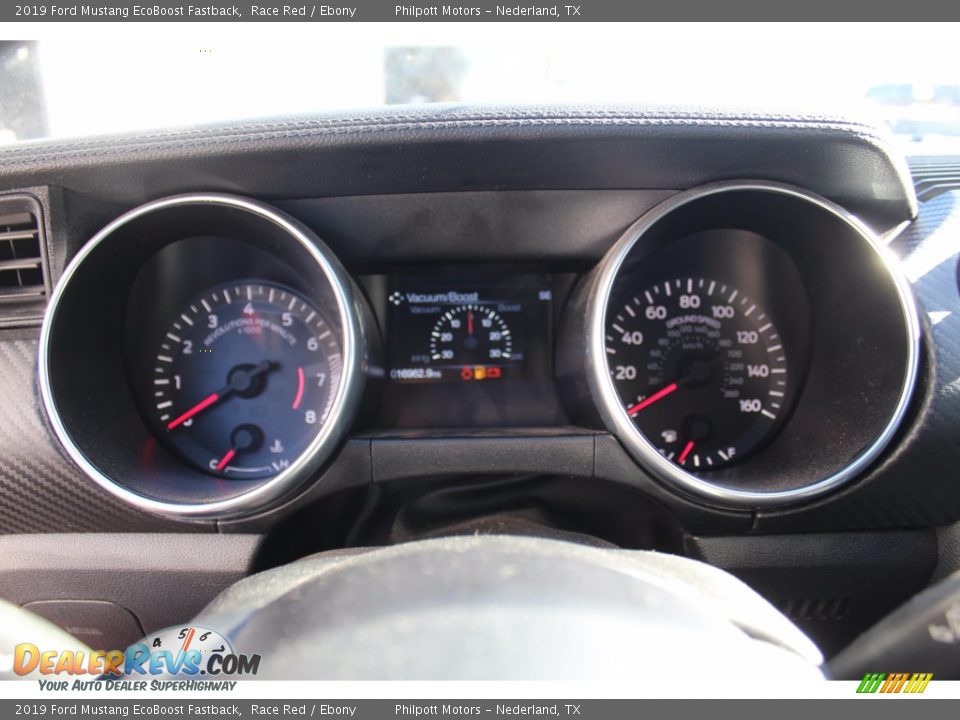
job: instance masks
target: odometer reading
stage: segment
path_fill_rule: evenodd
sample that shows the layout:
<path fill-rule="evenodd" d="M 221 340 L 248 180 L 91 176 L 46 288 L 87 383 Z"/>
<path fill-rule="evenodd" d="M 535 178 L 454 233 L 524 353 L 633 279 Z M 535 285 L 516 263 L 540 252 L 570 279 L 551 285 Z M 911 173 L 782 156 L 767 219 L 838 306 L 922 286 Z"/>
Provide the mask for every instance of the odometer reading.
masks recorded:
<path fill-rule="evenodd" d="M 661 281 L 628 298 L 624 305 L 608 308 L 604 343 L 609 370 L 624 408 L 644 436 L 667 458 L 688 470 L 704 471 L 732 464 L 756 448 L 769 436 L 784 408 L 787 392 L 787 357 L 776 327 L 763 309 L 735 287 L 713 279 L 688 277 Z"/>
<path fill-rule="evenodd" d="M 329 326 L 320 309 L 287 288 L 255 281 L 217 287 L 192 300 L 175 318 L 162 339 L 153 366 L 150 415 L 158 434 L 184 459 L 205 471 L 221 477 L 250 479 L 270 477 L 289 467 L 319 432 L 328 414 L 342 374 L 342 355 L 337 332 Z"/>

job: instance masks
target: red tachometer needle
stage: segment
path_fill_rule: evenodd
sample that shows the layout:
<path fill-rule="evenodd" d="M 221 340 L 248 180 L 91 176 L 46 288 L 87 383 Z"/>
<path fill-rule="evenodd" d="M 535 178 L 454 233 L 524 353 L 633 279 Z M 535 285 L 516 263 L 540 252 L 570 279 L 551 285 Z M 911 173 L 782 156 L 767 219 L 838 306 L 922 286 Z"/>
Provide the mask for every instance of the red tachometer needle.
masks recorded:
<path fill-rule="evenodd" d="M 268 361 L 264 361 L 253 367 L 239 366 L 231 371 L 226 385 L 208 396 L 191 408 L 167 424 L 168 430 L 173 430 L 207 408 L 235 392 L 242 393 L 249 390 L 253 381 L 260 375 L 278 367 L 277 365 Z"/>
<path fill-rule="evenodd" d="M 237 451 L 235 449 L 231 448 L 216 465 L 216 469 L 219 471 L 223 471 L 236 455 Z"/>
<path fill-rule="evenodd" d="M 686 459 L 689 454 L 694 448 L 694 442 L 692 441 L 688 441 L 678 458 L 678 464 L 682 464 Z"/>
<path fill-rule="evenodd" d="M 627 410 L 628 415 L 634 415 L 640 411 L 678 389 L 677 383 L 672 383 L 668 385 Z"/>
<path fill-rule="evenodd" d="M 219 401 L 222 396 L 218 393 L 213 393 L 204 399 L 175 419 L 168 423 L 168 430 L 174 429 L 205 409 Z"/>

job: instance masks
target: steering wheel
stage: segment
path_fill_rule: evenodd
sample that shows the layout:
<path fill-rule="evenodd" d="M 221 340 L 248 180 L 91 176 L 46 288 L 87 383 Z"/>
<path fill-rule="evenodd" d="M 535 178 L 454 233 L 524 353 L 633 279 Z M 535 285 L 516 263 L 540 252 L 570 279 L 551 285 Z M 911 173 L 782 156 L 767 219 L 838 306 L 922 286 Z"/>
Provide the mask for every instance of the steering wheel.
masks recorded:
<path fill-rule="evenodd" d="M 539 538 L 496 536 L 458 536 L 414 542 L 385 548 L 319 555 L 246 578 L 227 590 L 193 621 L 230 638 L 236 652 L 262 655 L 259 679 L 471 680 L 612 680 L 737 669 L 746 688 L 771 677 L 822 682 L 821 654 L 808 638 L 766 601 L 733 576 L 697 561 L 659 553 L 598 548 Z"/>

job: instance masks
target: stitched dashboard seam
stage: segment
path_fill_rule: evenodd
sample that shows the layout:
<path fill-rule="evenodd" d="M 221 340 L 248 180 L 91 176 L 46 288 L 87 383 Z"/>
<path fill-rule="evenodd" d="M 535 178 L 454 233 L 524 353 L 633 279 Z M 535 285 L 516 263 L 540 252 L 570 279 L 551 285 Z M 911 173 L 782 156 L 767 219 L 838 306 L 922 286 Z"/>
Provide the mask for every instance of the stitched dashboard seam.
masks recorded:
<path fill-rule="evenodd" d="M 751 114 L 736 114 L 716 112 L 692 113 L 603 111 L 556 113 L 483 111 L 466 113 L 388 114 L 373 114 L 357 116 L 311 117 L 280 119 L 263 121 L 228 123 L 192 128 L 187 127 L 119 136 L 130 143 L 163 138 L 175 139 L 188 135 L 216 136 L 218 129 L 232 129 L 234 134 L 239 131 L 268 132 L 286 128 L 314 129 L 371 125 L 380 126 L 443 123 L 541 121 L 545 123 L 570 120 L 598 121 L 641 120 L 664 123 L 678 121 L 706 124 L 717 122 L 747 122 L 774 127 L 783 124 L 801 123 L 808 126 L 861 131 L 877 136 L 873 126 L 845 118 L 809 115 Z M 68 139 L 51 142 L 38 140 L 38 144 L 55 144 L 60 147 L 109 145 L 118 141 L 116 135 L 97 138 Z M 3 152 L 28 153 L 36 148 L 36 144 L 10 147 Z"/>
<path fill-rule="evenodd" d="M 787 129 L 814 132 L 836 132 L 880 145 L 884 139 L 869 126 L 854 123 L 716 117 L 575 116 L 563 117 L 517 117 L 416 119 L 410 122 L 372 122 L 365 124 L 350 124 L 343 121 L 311 121 L 307 124 L 288 123 L 242 126 L 235 126 L 239 131 L 220 133 L 203 129 L 131 137 L 128 141 L 112 138 L 79 142 L 57 142 L 44 146 L 39 153 L 36 147 L 16 147 L 0 152 L 0 166 L 15 167 L 67 157 L 81 157 L 94 154 L 100 157 L 126 157 L 172 146 L 180 148 L 194 147 L 200 144 L 223 145 L 266 140 L 278 140 L 309 137 L 325 137 L 418 131 L 487 128 L 626 127 L 665 127 L 740 128 L 778 130 Z M 251 132 L 241 132 L 248 126 Z"/>

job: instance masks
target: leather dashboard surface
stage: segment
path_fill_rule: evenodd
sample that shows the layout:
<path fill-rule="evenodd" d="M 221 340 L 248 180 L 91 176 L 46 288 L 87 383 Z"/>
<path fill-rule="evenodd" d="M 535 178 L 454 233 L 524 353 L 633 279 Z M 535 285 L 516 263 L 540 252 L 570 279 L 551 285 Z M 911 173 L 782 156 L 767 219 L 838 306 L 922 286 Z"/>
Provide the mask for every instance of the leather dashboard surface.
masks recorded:
<path fill-rule="evenodd" d="M 715 180 L 738 178 L 773 180 L 809 187 L 855 211 L 874 210 L 893 222 L 913 217 L 917 209 L 906 163 L 892 151 L 887 137 L 874 126 L 839 117 L 693 108 L 579 107 L 472 108 L 455 104 L 217 125 L 121 136 L 28 143 L 0 149 L 0 189 L 52 184 L 117 204 L 134 204 L 151 197 L 195 190 L 238 192 L 265 198 L 282 198 L 501 189 L 612 189 L 685 188 Z"/>

